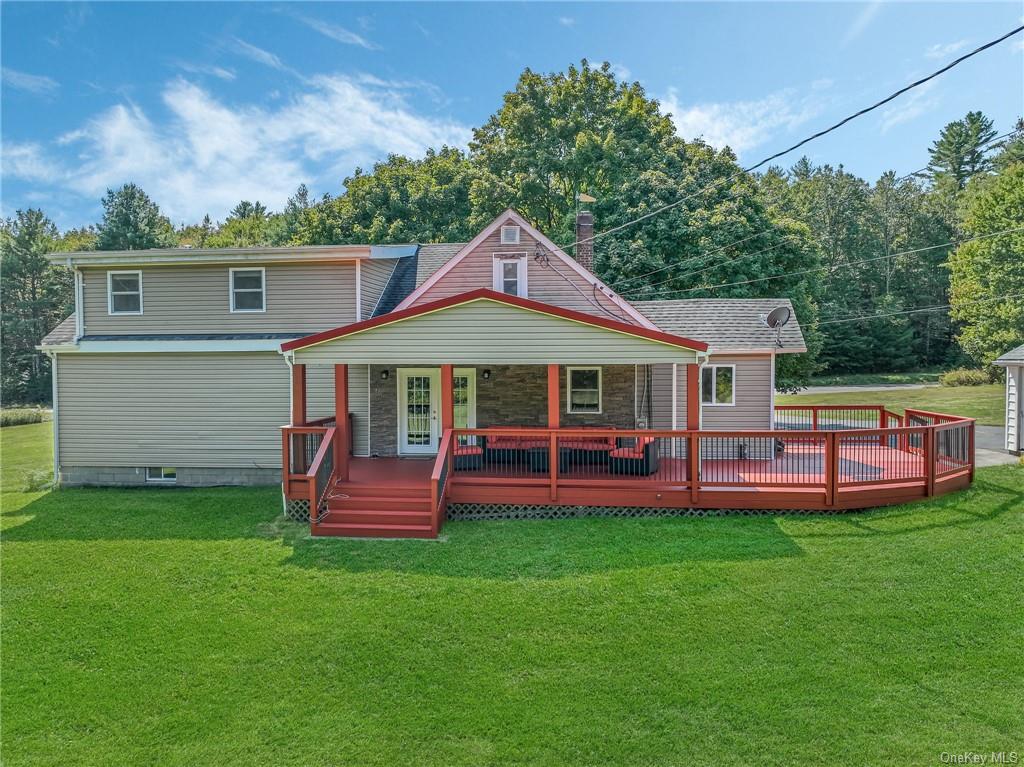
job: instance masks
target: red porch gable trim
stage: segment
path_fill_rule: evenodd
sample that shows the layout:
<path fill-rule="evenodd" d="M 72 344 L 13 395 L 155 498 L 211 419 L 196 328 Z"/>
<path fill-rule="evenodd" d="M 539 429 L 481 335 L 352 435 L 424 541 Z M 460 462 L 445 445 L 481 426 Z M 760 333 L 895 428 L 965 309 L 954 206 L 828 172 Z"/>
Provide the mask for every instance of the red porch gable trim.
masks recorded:
<path fill-rule="evenodd" d="M 311 346 L 459 305 L 483 299 L 604 329 L 693 351 L 707 351 L 708 347 L 706 343 L 661 331 L 653 330 L 612 319 L 608 319 L 552 305 L 526 298 L 504 294 L 487 288 L 481 288 L 432 302 L 401 310 L 282 343 L 281 351 L 286 352 Z"/>

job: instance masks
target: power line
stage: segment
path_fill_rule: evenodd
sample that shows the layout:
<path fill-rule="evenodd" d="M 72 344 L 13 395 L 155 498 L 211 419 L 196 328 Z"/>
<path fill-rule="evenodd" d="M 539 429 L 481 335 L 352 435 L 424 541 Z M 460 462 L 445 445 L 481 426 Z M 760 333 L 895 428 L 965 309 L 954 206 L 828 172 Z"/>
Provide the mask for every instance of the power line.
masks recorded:
<path fill-rule="evenodd" d="M 902 251 L 840 264 L 817 267 L 778 274 L 764 277 L 706 286 L 683 289 L 672 289 L 658 292 L 652 295 L 662 295 L 674 293 L 684 293 L 750 284 L 791 276 L 795 276 L 834 269 L 846 268 L 857 265 L 901 256 L 914 254 L 946 247 L 959 245 L 978 240 L 1024 231 L 1024 227 L 1018 227 L 997 232 L 925 247 Z"/>
<path fill-rule="evenodd" d="M 575 248 L 579 245 L 596 240 L 633 225 L 678 206 L 684 202 L 718 185 L 729 182 L 801 147 L 812 141 L 822 137 L 853 120 L 877 109 L 909 91 L 926 83 L 976 55 L 1004 41 L 1010 37 L 1024 30 L 1024 24 L 993 40 L 986 43 L 954 60 L 936 71 L 905 86 L 881 100 L 846 117 L 834 124 L 786 148 L 767 157 L 753 165 L 742 169 L 723 179 L 718 179 L 710 184 L 672 203 L 664 205 L 636 218 L 581 240 L 562 246 L 562 249 Z"/>
<path fill-rule="evenodd" d="M 904 315 L 946 309 L 956 306 L 961 306 L 1009 300 L 1024 297 L 1024 294 L 1014 294 L 985 299 L 981 299 L 953 304 L 938 305 L 908 310 L 857 316 L 853 316 L 823 321 L 819 321 L 817 325 L 824 325 L 875 319 L 885 317 Z"/>

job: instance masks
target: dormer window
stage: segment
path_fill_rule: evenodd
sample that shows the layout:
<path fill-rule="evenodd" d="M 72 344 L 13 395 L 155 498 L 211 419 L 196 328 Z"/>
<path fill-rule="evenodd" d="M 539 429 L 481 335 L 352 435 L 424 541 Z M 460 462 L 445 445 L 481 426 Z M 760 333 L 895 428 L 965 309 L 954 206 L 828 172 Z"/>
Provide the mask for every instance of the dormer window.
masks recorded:
<path fill-rule="evenodd" d="M 512 253 L 510 254 L 495 254 L 493 269 L 493 289 L 504 294 L 522 297 L 527 297 L 527 253 Z"/>
<path fill-rule="evenodd" d="M 500 241 L 502 245 L 516 245 L 520 244 L 520 227 L 516 225 L 507 225 L 501 227 L 500 236 Z"/>

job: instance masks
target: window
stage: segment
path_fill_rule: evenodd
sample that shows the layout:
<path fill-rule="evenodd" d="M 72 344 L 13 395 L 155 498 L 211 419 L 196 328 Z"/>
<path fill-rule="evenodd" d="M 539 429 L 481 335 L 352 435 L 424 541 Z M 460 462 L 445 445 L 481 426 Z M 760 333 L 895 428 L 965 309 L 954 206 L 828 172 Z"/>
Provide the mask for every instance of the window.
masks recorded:
<path fill-rule="evenodd" d="M 146 467 L 146 482 L 159 482 L 172 483 L 176 482 L 176 468 L 168 467 Z"/>
<path fill-rule="evenodd" d="M 520 226 L 509 225 L 507 226 L 502 226 L 501 229 L 500 241 L 502 245 L 518 245 L 520 242 Z"/>
<path fill-rule="evenodd" d="M 734 405 L 734 389 L 735 365 L 709 365 L 702 368 L 701 389 L 701 400 L 704 405 Z"/>
<path fill-rule="evenodd" d="M 601 398 L 602 372 L 600 367 L 568 367 L 567 372 L 567 413 L 582 413 L 601 414 Z"/>
<path fill-rule="evenodd" d="M 108 314 L 131 314 L 135 315 L 143 313 L 142 296 L 142 280 L 141 271 L 110 271 L 108 275 Z"/>
<path fill-rule="evenodd" d="M 510 295 L 527 297 L 527 261 L 526 254 L 515 253 L 517 254 L 496 254 L 494 260 L 493 287 L 496 291 Z"/>
<path fill-rule="evenodd" d="M 265 270 L 261 268 L 253 268 L 251 269 L 230 269 L 230 312 L 265 312 Z"/>

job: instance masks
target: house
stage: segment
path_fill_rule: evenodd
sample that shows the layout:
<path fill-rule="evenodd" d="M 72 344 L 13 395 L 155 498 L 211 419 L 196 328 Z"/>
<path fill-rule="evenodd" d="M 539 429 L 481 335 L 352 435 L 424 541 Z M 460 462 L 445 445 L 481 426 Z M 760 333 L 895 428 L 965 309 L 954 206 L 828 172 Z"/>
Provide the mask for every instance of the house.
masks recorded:
<path fill-rule="evenodd" d="M 993 364 L 1006 368 L 1005 431 L 1005 448 L 1010 454 L 1021 455 L 1024 450 L 1024 400 L 1021 395 L 1022 386 L 1024 386 L 1024 345 L 1021 345 L 1001 356 Z"/>
<path fill-rule="evenodd" d="M 696 300 L 628 302 L 593 274 L 591 214 L 578 216 L 576 258 L 570 257 L 513 210 L 505 211 L 468 243 L 82 252 L 50 256 L 74 270 L 76 311 L 41 342 L 54 364 L 55 468 L 61 484 L 169 485 L 282 484 L 287 511 L 309 517 L 317 534 L 436 536 L 445 515 L 489 514 L 496 505 L 556 516 L 568 508 L 668 509 L 689 508 L 845 508 L 911 498 L 960 486 L 972 466 L 965 436 L 974 423 L 960 418 L 952 464 L 943 466 L 924 430 L 890 440 L 885 434 L 843 442 L 843 429 L 898 429 L 903 420 L 878 405 L 848 415 L 787 411 L 777 430 L 773 375 L 778 355 L 806 351 L 798 320 L 773 328 L 765 320 L 773 308 L 792 314 L 788 300 Z"/>

